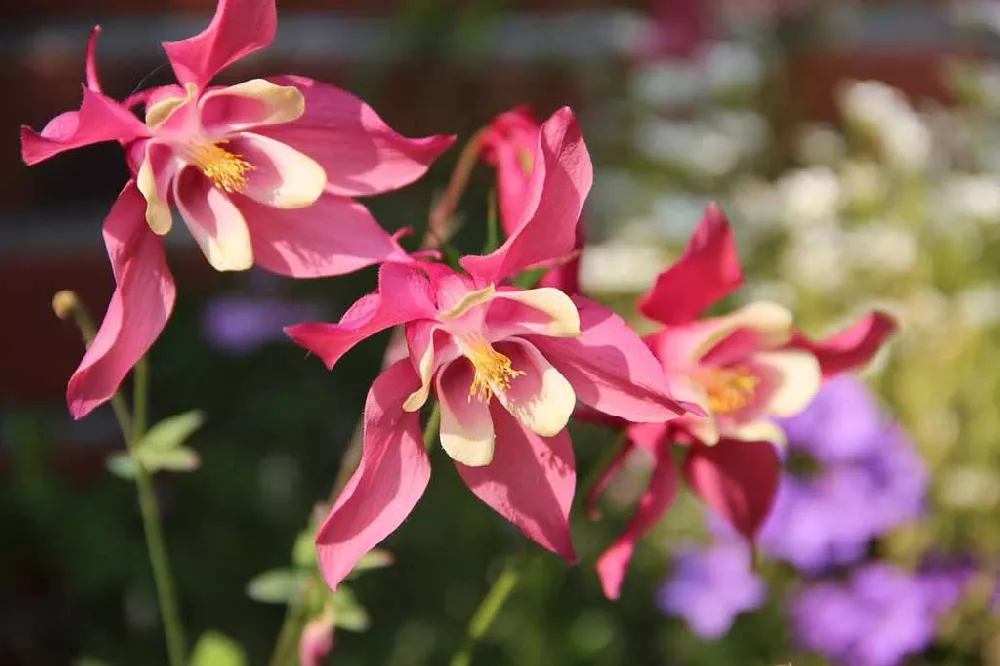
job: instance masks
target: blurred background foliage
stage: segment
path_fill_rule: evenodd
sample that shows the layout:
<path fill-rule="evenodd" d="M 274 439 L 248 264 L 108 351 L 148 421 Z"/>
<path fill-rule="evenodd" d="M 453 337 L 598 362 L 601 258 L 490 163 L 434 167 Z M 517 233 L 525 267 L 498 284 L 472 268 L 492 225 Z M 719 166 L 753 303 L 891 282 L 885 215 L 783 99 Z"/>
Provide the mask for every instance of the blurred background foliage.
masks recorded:
<path fill-rule="evenodd" d="M 609 3 L 470 3 L 459 8 L 434 1 L 289 7 L 271 66 L 306 62 L 288 47 L 306 10 L 361 21 L 371 12 L 402 42 L 395 55 L 421 64 L 421 76 L 343 47 L 336 62 L 298 67 L 363 94 L 395 126 L 411 135 L 457 130 L 465 138 L 497 113 L 527 100 L 541 118 L 563 102 L 577 107 L 596 164 L 595 187 L 585 216 L 591 244 L 583 258 L 583 289 L 634 320 L 633 299 L 682 248 L 708 200 L 720 201 L 735 228 L 750 284 L 737 300 L 773 299 L 792 307 L 804 331 L 819 336 L 875 304 L 898 314 L 904 331 L 865 378 L 908 434 L 930 472 L 922 512 L 872 542 L 864 557 L 916 572 L 934 553 L 971 562 L 960 600 L 939 615 L 918 654 L 884 663 L 1000 665 L 1000 610 L 995 591 L 1000 546 L 1000 163 L 1000 72 L 992 57 L 998 10 L 993 2 L 664 2 Z M 331 372 L 282 339 L 280 325 L 308 319 L 333 320 L 375 283 L 373 270 L 345 278 L 293 283 L 261 274 L 192 278 L 151 358 L 154 418 L 200 408 L 209 420 L 190 442 L 204 461 L 198 472 L 158 477 L 167 533 L 190 634 L 215 629 L 241 643 L 252 663 L 266 663 L 284 613 L 281 605 L 257 603 L 243 591 L 259 572 L 284 567 L 315 503 L 326 500 L 389 336 L 364 342 Z M 0 664 L 68 664 L 86 654 L 109 664 L 162 664 L 160 628 L 132 487 L 104 471 L 103 458 L 118 446 L 107 414 L 73 425 L 52 393 L 29 396 L 13 366 L 4 372 L 2 514 Z M 699 638 L 681 619 L 661 613 L 657 599 L 664 581 L 683 574 L 670 555 L 681 543 L 711 541 L 701 506 L 685 494 L 653 536 L 641 543 L 618 603 L 603 599 L 591 564 L 622 528 L 647 471 L 641 459 L 613 486 L 600 523 L 577 511 L 573 530 L 582 564 L 569 568 L 553 556 L 538 556 L 476 654 L 477 664 L 661 664 L 721 666 L 827 663 L 804 649 L 789 615 L 794 591 L 813 575 L 762 554 L 758 569 L 769 597 L 717 639 Z M 363 634 L 338 631 L 332 664 L 442 664 L 462 639 L 469 616 L 506 559 L 532 548 L 513 529 L 465 492 L 451 465 L 437 463 L 428 493 L 406 524 L 384 544 L 396 560 L 351 584 L 372 623 Z M 72 223 L 89 235 L 70 251 L 97 252 L 97 224 L 111 196 L 98 175 L 92 187 L 69 191 L 64 202 L 8 195 L 4 229 L 15 252 L 39 251 L 12 221 L 84 202 L 95 209 Z M 367 203 L 386 226 L 422 228 L 434 196 L 442 189 L 458 151 L 453 150 L 417 185 Z M 482 245 L 492 172 L 479 168 L 459 211 L 458 247 L 474 250 Z M 581 480 L 588 478 L 616 434 L 580 425 L 574 431 Z M 111 162 L 103 153 L 68 166 L 42 167 L 40 191 Z M 13 10 L 4 43 L 23 25 L 42 36 L 62 25 L 51 16 L 26 17 Z M 21 339 L 15 353 L 45 359 L 52 351 L 39 340 Z M 78 341 L 65 335 L 71 364 L 47 369 L 63 382 L 79 355 Z M 47 102 L 20 120 L 38 125 L 62 107 Z M 103 274 L 88 303 L 95 313 L 103 307 Z M 80 2 L 71 18 L 85 25 L 94 20 Z M 134 83 L 123 66 L 114 80 L 123 88 Z M 29 239 L 62 231 L 55 221 Z M 550 24 L 532 31 L 533 12 Z"/>

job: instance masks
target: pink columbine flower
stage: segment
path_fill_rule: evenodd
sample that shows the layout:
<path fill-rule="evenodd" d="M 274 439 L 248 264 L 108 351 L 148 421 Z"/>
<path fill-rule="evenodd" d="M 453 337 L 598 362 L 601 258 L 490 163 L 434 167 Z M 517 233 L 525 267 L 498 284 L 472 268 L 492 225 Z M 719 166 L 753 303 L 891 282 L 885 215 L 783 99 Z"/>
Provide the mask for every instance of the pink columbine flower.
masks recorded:
<path fill-rule="evenodd" d="M 732 232 L 720 208 L 710 206 L 680 260 L 660 275 L 651 291 L 640 300 L 641 313 L 666 327 L 644 338 L 668 375 L 671 391 L 676 397 L 705 407 L 707 415 L 686 414 L 666 424 L 635 424 L 628 427 L 629 445 L 609 468 L 591 496 L 592 502 L 634 447 L 640 449 L 657 461 L 652 478 L 625 533 L 600 557 L 597 567 L 607 597 L 616 598 L 637 540 L 655 525 L 673 501 L 679 480 L 671 449 L 674 442 L 689 445 L 682 471 L 691 489 L 751 541 L 756 535 L 774 502 L 781 462 L 775 447 L 784 444 L 784 434 L 773 419 L 799 413 L 813 399 L 825 378 L 860 367 L 869 361 L 897 327 L 887 313 L 871 312 L 854 325 L 824 341 L 814 342 L 793 328 L 791 312 L 776 303 L 754 302 L 728 315 L 697 319 L 706 309 L 741 286 L 744 280 Z"/>
<path fill-rule="evenodd" d="M 119 141 L 132 175 L 104 223 L 104 235 L 117 285 L 100 331 L 68 385 L 69 411 L 78 419 L 109 399 L 132 366 L 148 349 L 164 327 L 175 300 L 175 285 L 165 260 L 161 237 L 173 227 L 172 203 L 212 266 L 221 271 L 249 269 L 255 263 L 273 272 L 294 277 L 334 276 L 385 261 L 409 261 L 408 256 L 353 197 L 379 193 L 406 185 L 422 175 L 430 163 L 454 140 L 449 136 L 407 139 L 391 129 L 361 100 L 337 88 L 305 78 L 286 76 L 271 80 L 256 79 L 228 87 L 208 85 L 220 69 L 272 43 L 278 22 L 274 0 L 221 0 L 208 29 L 191 39 L 163 44 L 178 83 L 143 91 L 119 103 L 103 93 L 96 72 L 95 47 L 100 28 L 95 28 L 88 45 L 82 107 L 55 117 L 40 133 L 24 127 L 21 132 L 23 160 L 31 166 L 64 151 L 104 141 Z M 131 109 L 145 105 L 143 121 Z"/>
<path fill-rule="evenodd" d="M 322 666 L 333 651 L 335 639 L 335 617 L 332 611 L 327 610 L 310 620 L 304 628 L 299 640 L 299 666 Z"/>
<path fill-rule="evenodd" d="M 576 560 L 567 521 L 575 489 L 575 463 L 566 425 L 577 401 L 632 422 L 662 422 L 685 411 L 668 395 L 662 368 L 639 337 L 616 315 L 596 303 L 549 288 L 519 290 L 504 285 L 504 280 L 529 266 L 564 255 L 573 248 L 577 221 L 592 178 L 592 165 L 570 109 L 557 111 L 542 127 L 535 150 L 538 157 L 521 215 L 504 244 L 490 255 L 462 258 L 463 274 L 438 264 L 419 266 L 386 263 L 381 269 L 378 291 L 358 301 L 337 324 L 302 324 L 287 329 L 295 341 L 318 355 L 330 368 L 357 341 L 394 325 L 405 324 L 408 356 L 386 369 L 373 383 L 365 408 L 365 442 L 362 462 L 318 532 L 317 543 L 322 570 L 329 585 L 335 588 L 365 553 L 398 527 L 422 495 L 430 476 L 430 463 L 422 441 L 418 413 L 433 391 L 441 407 L 440 442 L 472 492 L 536 542 L 571 561 Z"/>

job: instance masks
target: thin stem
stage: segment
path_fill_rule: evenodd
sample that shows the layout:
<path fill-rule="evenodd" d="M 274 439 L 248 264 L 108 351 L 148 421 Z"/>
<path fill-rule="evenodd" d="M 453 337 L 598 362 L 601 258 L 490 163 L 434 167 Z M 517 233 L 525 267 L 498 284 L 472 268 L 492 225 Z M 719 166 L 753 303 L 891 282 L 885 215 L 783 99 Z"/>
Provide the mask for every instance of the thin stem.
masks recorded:
<path fill-rule="evenodd" d="M 287 606 L 284 620 L 270 662 L 271 666 L 291 666 L 295 663 L 296 649 L 302 626 L 306 623 L 306 605 L 303 601 L 307 595 L 303 594 Z"/>
<path fill-rule="evenodd" d="M 136 463 L 136 484 L 149 558 L 152 567 L 166 640 L 169 663 L 173 666 L 183 666 L 186 662 L 186 639 L 177 601 L 173 576 L 163 534 L 159 505 L 152 477 L 135 456 L 135 450 L 145 433 L 148 408 L 148 362 L 143 358 L 136 365 L 133 372 L 133 412 L 131 436 L 125 435 L 127 445 Z"/>
<path fill-rule="evenodd" d="M 467 666 L 471 664 L 473 652 L 479 641 L 487 632 L 507 600 L 519 582 L 529 560 L 525 557 L 508 563 L 494 582 L 487 594 L 480 603 L 469 623 L 465 640 L 462 646 L 451 659 L 450 666 Z"/>
<path fill-rule="evenodd" d="M 428 223 L 428 232 L 443 242 L 450 234 L 448 223 L 470 179 L 472 172 L 478 161 L 481 148 L 481 138 L 485 132 L 485 128 L 476 132 L 465 145 L 458 159 L 445 192 L 431 211 Z"/>
<path fill-rule="evenodd" d="M 138 460 L 135 450 L 145 433 L 148 402 L 148 362 L 143 358 L 136 365 L 133 372 L 134 394 L 134 417 L 130 412 L 127 402 L 120 391 L 116 391 L 110 401 L 129 453 L 136 465 L 136 484 L 147 549 L 156 585 L 170 666 L 186 666 L 186 649 L 183 626 L 178 610 L 171 571 L 162 531 L 159 506 L 151 476 Z M 96 335 L 96 328 L 86 309 L 73 292 L 64 291 L 56 294 L 53 300 L 53 309 L 61 319 L 72 317 L 80 332 L 86 347 L 91 347 Z"/>
<path fill-rule="evenodd" d="M 425 448 L 430 449 L 438 438 L 441 416 L 441 408 L 439 402 L 435 402 L 424 430 L 423 437 Z"/>

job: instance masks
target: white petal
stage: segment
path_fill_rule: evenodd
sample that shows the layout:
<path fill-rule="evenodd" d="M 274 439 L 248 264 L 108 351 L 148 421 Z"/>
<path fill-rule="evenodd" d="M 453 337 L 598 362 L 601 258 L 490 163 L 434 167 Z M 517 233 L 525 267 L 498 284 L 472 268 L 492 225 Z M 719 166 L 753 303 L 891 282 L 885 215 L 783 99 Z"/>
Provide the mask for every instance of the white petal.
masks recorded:
<path fill-rule="evenodd" d="M 819 391 L 822 380 L 822 372 L 815 356 L 807 352 L 795 351 L 760 352 L 752 357 L 752 362 L 776 371 L 778 381 L 767 398 L 767 402 L 761 411 L 777 416 L 791 416 L 800 412 L 812 401 Z"/>

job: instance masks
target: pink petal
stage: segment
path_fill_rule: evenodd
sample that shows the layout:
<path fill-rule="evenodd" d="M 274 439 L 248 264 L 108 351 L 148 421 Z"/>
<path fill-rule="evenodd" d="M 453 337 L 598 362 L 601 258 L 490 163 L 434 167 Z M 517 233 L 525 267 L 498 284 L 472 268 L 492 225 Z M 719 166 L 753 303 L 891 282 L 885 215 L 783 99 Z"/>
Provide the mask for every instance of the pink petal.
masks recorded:
<path fill-rule="evenodd" d="M 299 666 L 322 666 L 333 650 L 334 644 L 334 615 L 325 613 L 310 620 L 302 632 L 299 643 Z"/>
<path fill-rule="evenodd" d="M 574 247 L 574 253 L 561 260 L 540 279 L 538 287 L 550 287 L 558 289 L 570 295 L 580 294 L 580 280 L 582 256 L 585 243 L 585 225 L 581 219 L 577 231 L 577 237 Z"/>
<path fill-rule="evenodd" d="M 275 0 L 219 0 L 214 16 L 207 28 L 196 36 L 181 41 L 165 42 L 163 46 L 178 81 L 182 84 L 195 83 L 200 90 L 204 90 L 209 81 L 223 68 L 245 56 L 269 45 L 273 41 L 277 26 L 277 15 Z"/>
<path fill-rule="evenodd" d="M 604 593 L 609 599 L 618 599 L 621 586 L 637 542 L 656 525 L 671 505 L 676 497 L 678 485 L 677 472 L 669 447 L 664 445 L 658 458 L 649 486 L 640 499 L 635 512 L 625 531 L 614 544 L 599 557 L 596 567 Z"/>
<path fill-rule="evenodd" d="M 542 262 L 560 258 L 572 252 L 576 241 L 578 224 L 584 201 L 592 184 L 592 167 L 589 155 L 572 111 L 566 106 L 555 113 L 542 127 L 538 152 L 541 157 L 536 163 L 532 173 L 531 186 L 519 219 L 504 244 L 488 256 L 465 256 L 460 263 L 467 271 L 485 282 L 499 282 L 523 269 Z"/>
<path fill-rule="evenodd" d="M 145 201 L 130 179 L 104 221 L 104 237 L 117 286 L 95 339 L 69 383 L 67 394 L 70 412 L 74 418 L 81 418 L 110 398 L 136 362 L 147 352 L 163 329 L 171 313 L 175 297 L 174 281 L 167 266 L 161 240 L 144 223 Z"/>
<path fill-rule="evenodd" d="M 363 339 L 399 324 L 422 319 L 433 318 L 435 312 L 432 295 L 427 281 L 418 269 L 397 264 L 384 264 L 379 272 L 379 292 L 366 295 L 353 304 L 337 324 L 307 323 L 287 327 L 285 331 L 297 344 L 318 355 L 329 368 L 333 367 L 342 355 Z"/>
<path fill-rule="evenodd" d="M 344 196 L 360 196 L 376 194 L 400 188 L 420 178 L 439 155 L 454 142 L 455 136 L 439 135 L 415 139 L 402 136 L 382 121 L 372 108 L 358 98 L 334 86 L 303 77 L 285 76 L 272 79 L 275 84 L 296 86 L 305 97 L 305 114 L 293 123 L 256 128 L 258 132 L 289 145 L 317 161 L 326 171 L 328 179 L 327 191 Z"/>
<path fill-rule="evenodd" d="M 288 123 L 298 119 L 304 113 L 304 99 L 300 91 L 293 86 L 280 86 L 262 79 L 255 79 L 232 86 L 212 89 L 202 95 L 198 102 L 201 123 L 210 135 L 221 135 L 261 125 Z"/>
<path fill-rule="evenodd" d="M 189 230 L 201 248 L 208 262 L 218 271 L 238 271 L 250 269 L 254 262 L 253 249 L 245 218 L 230 196 L 218 189 L 197 169 L 189 167 L 182 170 L 174 180 L 174 201 Z"/>
<path fill-rule="evenodd" d="M 636 422 L 663 422 L 687 411 L 668 394 L 668 380 L 659 362 L 635 332 L 617 315 L 603 306 L 580 296 L 573 299 L 579 308 L 582 334 L 575 338 L 558 338 L 534 335 L 526 336 L 573 386 L 580 401 L 601 412 Z"/>
<path fill-rule="evenodd" d="M 501 224 L 508 235 L 514 231 L 530 196 L 531 178 L 539 147 L 540 124 L 525 106 L 497 115 L 480 139 L 483 159 L 497 169 L 498 197 Z"/>
<path fill-rule="evenodd" d="M 460 475 L 473 493 L 502 516 L 520 528 L 527 537 L 575 564 L 576 558 L 570 534 L 568 518 L 575 490 L 576 475 L 573 451 L 568 434 L 564 431 L 553 437 L 543 438 L 524 428 L 497 403 L 491 408 L 496 436 L 495 452 L 491 464 L 480 467 L 470 467 L 455 463 Z"/>
<path fill-rule="evenodd" d="M 778 487 L 781 463 L 775 447 L 771 443 L 760 441 L 744 441 L 724 438 L 712 447 L 692 443 L 684 468 L 684 474 L 691 489 L 710 507 L 727 519 L 735 529 L 749 540 L 753 540 L 772 508 Z"/>
<path fill-rule="evenodd" d="M 85 79 L 87 88 L 96 93 L 101 93 L 102 90 L 97 72 L 96 57 L 96 46 L 97 40 L 101 32 L 101 26 L 97 25 L 92 29 L 91 34 L 88 40 L 85 58 Z"/>
<path fill-rule="evenodd" d="M 640 300 L 639 309 L 646 317 L 670 325 L 692 321 L 714 303 L 742 286 L 744 280 L 732 231 L 721 209 L 713 203 L 708 208 L 681 258 L 673 265 L 659 275 L 653 288 Z"/>
<path fill-rule="evenodd" d="M 393 364 L 375 380 L 368 394 L 365 408 L 364 449 L 360 465 L 337 499 L 330 513 L 318 531 L 316 541 L 321 570 L 328 585 L 333 589 L 348 575 L 363 556 L 396 529 L 410 513 L 425 490 L 430 477 L 430 462 L 424 449 L 418 413 L 403 412 L 401 405 L 406 395 L 416 389 L 418 381 L 408 361 L 404 360 Z"/>
<path fill-rule="evenodd" d="M 51 120 L 39 134 L 27 126 L 21 126 L 22 159 L 29 167 L 64 151 L 106 141 L 116 140 L 124 144 L 142 137 L 149 136 L 149 129 L 125 107 L 100 93 L 84 86 L 81 110 L 62 113 Z"/>
<path fill-rule="evenodd" d="M 405 263 L 410 261 L 409 256 L 383 228 L 379 226 L 367 208 L 349 199 L 325 193 L 313 205 L 305 209 L 275 209 L 241 197 L 239 204 L 250 230 L 254 256 L 257 264 L 275 273 L 299 278 L 342 275 L 379 263 L 394 261 Z"/>
<path fill-rule="evenodd" d="M 814 341 L 799 332 L 794 333 L 788 348 L 810 351 L 816 356 L 820 364 L 824 379 L 859 368 L 869 362 L 881 348 L 888 338 L 897 332 L 898 324 L 890 314 L 877 311 L 868 314 L 855 324 L 821 341 Z"/>

